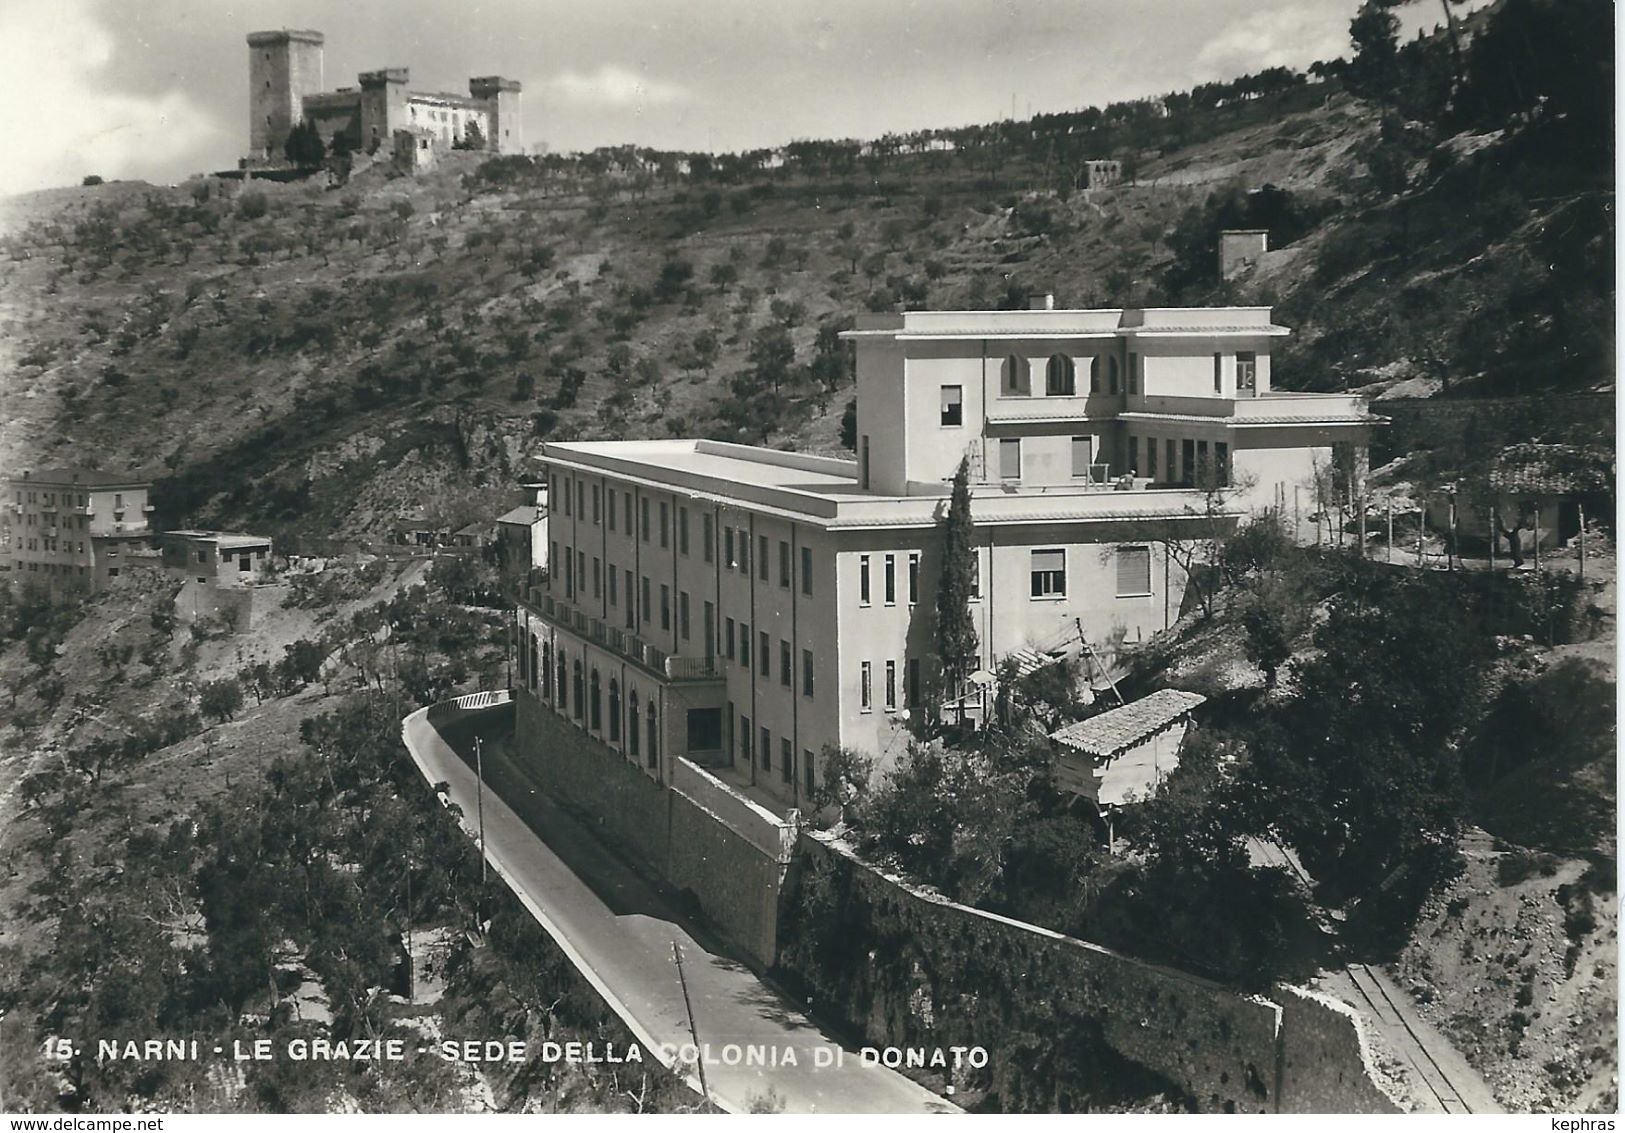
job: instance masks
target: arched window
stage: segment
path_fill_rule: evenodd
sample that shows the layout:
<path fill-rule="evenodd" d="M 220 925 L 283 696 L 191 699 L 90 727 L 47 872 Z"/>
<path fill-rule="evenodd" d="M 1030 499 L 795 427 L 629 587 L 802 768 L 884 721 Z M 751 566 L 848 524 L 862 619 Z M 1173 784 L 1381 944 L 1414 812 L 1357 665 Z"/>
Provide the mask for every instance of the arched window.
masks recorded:
<path fill-rule="evenodd" d="M 557 665 L 556 669 L 557 685 L 557 691 L 556 706 L 560 712 L 567 711 L 568 699 L 568 669 L 566 653 L 562 647 L 557 650 Z"/>
<path fill-rule="evenodd" d="M 579 659 L 572 662 L 572 686 L 573 697 L 572 701 L 573 715 L 579 720 L 583 715 L 584 688 L 582 663 Z"/>
<path fill-rule="evenodd" d="M 1031 391 L 1028 361 L 1012 353 L 1004 361 L 1001 370 L 1001 389 L 1004 396 L 1030 396 Z"/>
<path fill-rule="evenodd" d="M 618 681 L 612 677 L 608 685 L 608 723 L 609 741 L 616 742 L 620 741 L 621 727 L 621 707 L 620 689 Z"/>
<path fill-rule="evenodd" d="M 544 645 L 540 648 L 541 672 L 539 687 L 543 697 L 550 700 L 553 698 L 552 655 L 552 650 Z"/>
<path fill-rule="evenodd" d="M 628 692 L 628 753 L 635 758 L 639 755 L 638 695 L 635 689 Z"/>
<path fill-rule="evenodd" d="M 1090 393 L 1097 394 L 1104 392 L 1105 369 L 1106 359 L 1098 355 L 1091 359 L 1089 368 L 1090 378 Z"/>
<path fill-rule="evenodd" d="M 658 751 L 659 746 L 657 713 L 655 704 L 652 702 L 647 705 L 647 761 L 649 768 L 657 768 L 659 760 Z"/>
<path fill-rule="evenodd" d="M 602 731 L 601 686 L 599 670 L 595 666 L 590 674 L 589 725 L 592 731 Z"/>
<path fill-rule="evenodd" d="M 1074 364 L 1071 358 L 1060 353 L 1050 356 L 1046 365 L 1046 396 L 1071 396 L 1075 394 L 1075 373 Z"/>

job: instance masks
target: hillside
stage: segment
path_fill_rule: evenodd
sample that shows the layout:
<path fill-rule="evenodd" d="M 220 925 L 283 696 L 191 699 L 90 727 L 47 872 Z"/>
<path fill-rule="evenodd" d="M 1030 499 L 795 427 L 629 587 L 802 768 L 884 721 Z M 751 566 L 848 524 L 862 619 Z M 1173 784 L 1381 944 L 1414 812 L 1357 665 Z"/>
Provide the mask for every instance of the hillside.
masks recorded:
<path fill-rule="evenodd" d="M 496 159 L 456 153 L 435 172 L 411 180 L 364 167 L 339 186 L 324 176 L 289 185 L 202 179 L 171 188 L 118 183 L 46 192 L 6 202 L 0 233 L 0 468 L 88 463 L 139 468 L 158 480 L 159 521 L 254 527 L 286 539 L 378 540 L 400 512 L 421 504 L 456 525 L 498 513 L 538 439 L 696 434 L 839 452 L 842 415 L 851 397 L 849 361 L 833 334 L 863 309 L 1013 306 L 1049 290 L 1061 306 L 1269 302 L 1296 332 L 1274 367 L 1278 386 L 1522 395 L 1611 389 L 1612 181 L 1594 159 L 1552 160 L 1552 125 L 1499 129 L 1396 126 L 1392 109 L 1329 81 L 1161 118 L 1143 138 L 1134 184 L 1084 191 L 1056 172 L 1052 123 L 1003 124 L 1004 145 L 871 158 L 856 169 L 805 162 L 769 170 L 631 176 L 592 161 Z M 1273 249 L 1253 272 L 1225 285 L 1216 281 L 1212 245 L 1221 226 L 1269 227 Z M 1594 417 L 1509 424 L 1476 443 L 1552 435 L 1613 443 Z"/>

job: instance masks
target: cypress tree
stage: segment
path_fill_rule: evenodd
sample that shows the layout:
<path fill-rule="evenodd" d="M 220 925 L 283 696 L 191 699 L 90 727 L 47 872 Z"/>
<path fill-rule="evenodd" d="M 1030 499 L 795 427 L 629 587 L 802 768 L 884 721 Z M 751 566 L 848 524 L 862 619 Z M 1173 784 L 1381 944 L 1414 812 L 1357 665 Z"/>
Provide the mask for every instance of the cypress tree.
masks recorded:
<path fill-rule="evenodd" d="M 949 507 L 942 521 L 942 548 L 941 569 L 936 596 L 937 646 L 943 670 L 945 695 L 958 698 L 977 658 L 979 642 L 969 605 L 972 596 L 975 576 L 975 550 L 968 483 L 968 459 L 962 459 L 953 480 Z"/>

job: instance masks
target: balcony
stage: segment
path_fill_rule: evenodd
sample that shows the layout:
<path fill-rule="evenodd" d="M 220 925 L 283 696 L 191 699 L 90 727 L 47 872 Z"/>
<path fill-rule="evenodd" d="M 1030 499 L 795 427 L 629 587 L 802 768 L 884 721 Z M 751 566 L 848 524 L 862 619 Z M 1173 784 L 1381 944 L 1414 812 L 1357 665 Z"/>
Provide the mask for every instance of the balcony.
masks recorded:
<path fill-rule="evenodd" d="M 612 652 L 667 681 L 710 681 L 723 679 L 715 658 L 673 655 L 584 611 L 568 605 L 532 586 L 526 599 L 526 605 L 544 620 Z"/>
<path fill-rule="evenodd" d="M 1232 420 L 1245 423 L 1360 422 L 1371 420 L 1364 397 L 1355 394 L 1279 392 L 1273 391 L 1259 396 L 1176 396 L 1150 395 L 1139 399 L 1122 414 L 1123 419 L 1164 416 L 1212 418 L 1217 425 Z"/>
<path fill-rule="evenodd" d="M 1076 395 L 1027 396 L 1003 394 L 989 399 L 985 409 L 986 420 L 993 424 L 1098 419 L 1112 419 L 1123 409 L 1124 399 L 1121 394 L 1088 393 Z"/>

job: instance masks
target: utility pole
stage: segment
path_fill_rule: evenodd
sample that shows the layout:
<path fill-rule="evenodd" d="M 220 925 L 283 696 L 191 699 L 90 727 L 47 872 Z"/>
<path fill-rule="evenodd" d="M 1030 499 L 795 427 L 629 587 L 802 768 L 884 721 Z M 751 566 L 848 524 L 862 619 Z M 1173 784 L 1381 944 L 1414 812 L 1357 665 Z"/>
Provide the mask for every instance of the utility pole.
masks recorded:
<path fill-rule="evenodd" d="M 1577 504 L 1579 526 L 1578 539 L 1579 554 L 1578 573 L 1580 578 L 1584 579 L 1586 560 L 1586 540 L 1585 515 L 1583 503 Z"/>
<path fill-rule="evenodd" d="M 1393 504 L 1392 499 L 1390 495 L 1386 502 L 1387 542 L 1386 561 L 1391 564 L 1393 560 L 1394 532 L 1393 525 Z"/>
<path fill-rule="evenodd" d="M 696 1063 L 703 1098 L 709 1103 L 709 1096 L 704 1067 L 705 1063 L 697 1032 L 697 1028 L 682 962 L 682 954 L 677 942 L 674 938 L 672 944 L 672 953 L 677 970 L 685 1007 L 690 1034 L 696 1053 Z"/>
<path fill-rule="evenodd" d="M 1455 491 L 1451 490 L 1449 497 L 1449 512 L 1450 540 L 1448 556 L 1448 569 L 1454 572 L 1457 553 L 1457 540 L 1458 536 L 1457 523 L 1457 505 Z"/>
<path fill-rule="evenodd" d="M 1489 510 L 1489 522 L 1490 526 L 1489 537 L 1489 553 L 1490 571 L 1494 573 L 1496 560 L 1496 547 L 1498 536 L 1497 512 L 1493 503 Z"/>
<path fill-rule="evenodd" d="M 476 750 L 477 800 L 478 839 L 481 854 L 482 896 L 487 877 L 488 866 L 486 856 L 486 845 L 483 818 L 483 771 L 482 742 L 480 737 L 476 736 L 475 744 Z"/>

